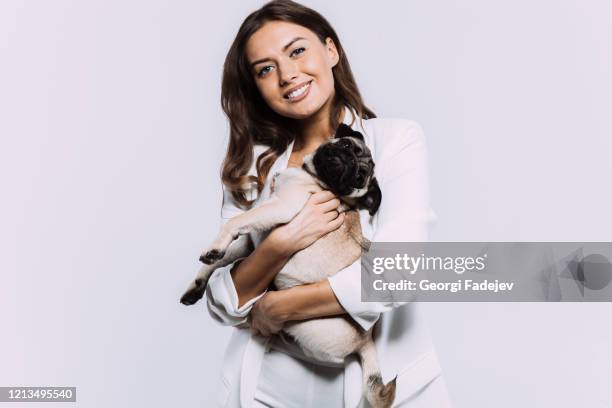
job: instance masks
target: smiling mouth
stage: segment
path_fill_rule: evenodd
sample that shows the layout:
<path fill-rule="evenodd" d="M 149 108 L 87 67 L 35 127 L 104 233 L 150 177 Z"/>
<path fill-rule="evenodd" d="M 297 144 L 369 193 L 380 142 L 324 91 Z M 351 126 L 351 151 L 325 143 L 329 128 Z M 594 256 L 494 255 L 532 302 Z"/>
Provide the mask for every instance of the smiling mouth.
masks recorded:
<path fill-rule="evenodd" d="M 294 91 L 288 94 L 283 96 L 285 100 L 289 100 L 289 101 L 298 99 L 308 92 L 311 85 L 312 80 L 307 83 L 301 87 Z"/>

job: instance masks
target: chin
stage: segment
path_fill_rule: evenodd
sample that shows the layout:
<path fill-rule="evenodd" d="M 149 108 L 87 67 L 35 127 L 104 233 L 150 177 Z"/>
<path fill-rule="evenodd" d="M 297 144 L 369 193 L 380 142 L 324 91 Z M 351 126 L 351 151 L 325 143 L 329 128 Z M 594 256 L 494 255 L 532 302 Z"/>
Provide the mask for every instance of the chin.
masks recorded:
<path fill-rule="evenodd" d="M 306 119 L 311 117 L 315 114 L 320 110 L 322 105 L 320 106 L 316 105 L 316 106 L 309 105 L 305 106 L 295 106 L 294 109 L 287 109 L 286 105 L 282 111 L 277 111 L 280 115 L 294 119 Z"/>

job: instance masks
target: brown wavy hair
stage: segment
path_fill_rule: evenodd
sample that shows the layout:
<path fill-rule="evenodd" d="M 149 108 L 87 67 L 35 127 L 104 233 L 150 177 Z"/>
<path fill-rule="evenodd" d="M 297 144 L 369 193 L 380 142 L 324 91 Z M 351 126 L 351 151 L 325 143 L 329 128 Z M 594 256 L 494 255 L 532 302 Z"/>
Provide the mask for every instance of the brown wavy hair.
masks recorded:
<path fill-rule="evenodd" d="M 339 55 L 339 62 L 332 68 L 334 80 L 335 95 L 332 104 L 330 123 L 333 130 L 341 123 L 344 106 L 352 108 L 361 119 L 376 118 L 375 113 L 365 106 L 357 86 L 344 50 L 336 33 L 328 21 L 316 11 L 290 0 L 272 0 L 252 13 L 244 20 L 227 54 L 223 68 L 221 103 L 222 108 L 229 120 L 230 128 L 230 138 L 225 158 L 222 165 L 221 179 L 239 205 L 245 207 L 251 206 L 253 200 L 249 201 L 245 195 L 249 187 L 255 182 L 259 194 L 262 190 L 269 172 L 276 159 L 286 150 L 288 146 L 299 134 L 296 120 L 279 115 L 270 108 L 260 95 L 247 60 L 245 50 L 248 39 L 267 22 L 282 21 L 300 25 L 314 32 L 323 44 L 328 37 L 333 40 Z M 255 143 L 264 145 L 269 148 L 259 156 L 256 163 L 257 176 L 247 175 L 254 159 L 254 147 Z"/>

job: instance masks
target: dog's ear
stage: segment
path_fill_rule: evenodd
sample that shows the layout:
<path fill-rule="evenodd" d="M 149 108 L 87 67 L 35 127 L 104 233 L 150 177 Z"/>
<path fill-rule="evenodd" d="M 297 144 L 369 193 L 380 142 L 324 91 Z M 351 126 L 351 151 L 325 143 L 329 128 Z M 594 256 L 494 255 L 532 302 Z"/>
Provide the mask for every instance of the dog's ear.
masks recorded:
<path fill-rule="evenodd" d="M 349 137 L 353 137 L 361 140 L 364 141 L 364 137 L 363 136 L 360 132 L 354 130 L 349 126 L 344 123 L 341 123 L 338 127 L 335 136 L 335 138 L 339 138 L 348 136 Z"/>
<path fill-rule="evenodd" d="M 358 199 L 357 201 L 360 207 L 367 209 L 370 215 L 374 215 L 377 211 L 380 205 L 382 197 L 382 193 L 375 177 L 370 182 L 368 190 L 366 194 Z"/>

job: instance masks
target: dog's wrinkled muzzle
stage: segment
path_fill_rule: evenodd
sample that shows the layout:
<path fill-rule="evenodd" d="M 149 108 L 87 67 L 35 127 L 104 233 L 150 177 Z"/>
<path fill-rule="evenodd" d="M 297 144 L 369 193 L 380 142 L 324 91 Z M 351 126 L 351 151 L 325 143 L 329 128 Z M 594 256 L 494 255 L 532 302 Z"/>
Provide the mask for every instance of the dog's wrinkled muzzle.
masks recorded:
<path fill-rule="evenodd" d="M 346 195 L 350 193 L 353 187 L 354 181 L 359 170 L 358 160 L 355 154 L 349 150 L 329 145 L 317 152 L 313 158 L 313 164 L 317 173 L 317 177 L 330 187 L 333 192 L 339 195 Z"/>

